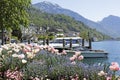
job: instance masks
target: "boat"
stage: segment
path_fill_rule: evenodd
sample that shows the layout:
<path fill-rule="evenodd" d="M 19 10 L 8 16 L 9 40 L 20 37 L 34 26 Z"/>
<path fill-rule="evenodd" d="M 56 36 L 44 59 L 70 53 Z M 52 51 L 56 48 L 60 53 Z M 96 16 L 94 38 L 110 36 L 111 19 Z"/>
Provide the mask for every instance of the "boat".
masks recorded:
<path fill-rule="evenodd" d="M 80 37 L 58 37 L 60 38 L 55 38 L 51 43 L 50 41 L 49 46 L 53 46 L 53 47 L 58 49 L 61 48 L 67 49 L 70 48 L 78 47 L 82 45 L 81 42 L 82 44 L 82 38 Z"/>
<path fill-rule="evenodd" d="M 102 50 L 97 50 L 89 49 L 88 47 L 84 46 L 82 46 L 82 38 L 80 37 L 62 37 L 58 38 L 55 38 L 49 45 L 49 46 L 53 46 L 54 48 L 59 50 L 60 53 L 63 49 L 64 50 L 69 54 L 73 54 L 77 51 L 80 51 L 82 55 L 86 58 L 107 58 L 108 57 L 108 53 Z"/>
<path fill-rule="evenodd" d="M 79 51 L 82 53 L 80 54 L 84 56 L 84 58 L 107 58 L 108 57 L 108 53 L 102 50 L 90 50 L 88 51 Z M 73 54 L 77 51 L 71 50 L 66 50 L 66 53 L 69 54 Z"/>

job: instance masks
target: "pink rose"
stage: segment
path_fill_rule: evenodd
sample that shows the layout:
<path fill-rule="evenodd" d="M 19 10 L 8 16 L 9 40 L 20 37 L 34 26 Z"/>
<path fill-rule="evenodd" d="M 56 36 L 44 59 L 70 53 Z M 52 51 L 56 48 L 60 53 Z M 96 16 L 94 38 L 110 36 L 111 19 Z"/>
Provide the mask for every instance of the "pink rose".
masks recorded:
<path fill-rule="evenodd" d="M 84 59 L 84 56 L 82 55 L 81 54 L 78 58 L 78 60 L 80 60 Z"/>
<path fill-rule="evenodd" d="M 120 70 L 119 65 L 117 62 L 112 62 L 110 68 L 109 66 L 110 70 L 115 71 L 116 71 Z"/>
<path fill-rule="evenodd" d="M 75 57 L 70 57 L 70 61 L 74 61 L 75 59 Z"/>

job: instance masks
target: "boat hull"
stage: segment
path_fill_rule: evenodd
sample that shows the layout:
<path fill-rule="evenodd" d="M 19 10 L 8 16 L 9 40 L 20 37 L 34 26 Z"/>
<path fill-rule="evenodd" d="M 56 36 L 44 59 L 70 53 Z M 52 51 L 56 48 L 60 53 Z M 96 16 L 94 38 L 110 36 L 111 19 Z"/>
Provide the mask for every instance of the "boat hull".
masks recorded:
<path fill-rule="evenodd" d="M 108 57 L 108 53 L 107 52 L 95 51 L 81 51 L 81 55 L 83 55 L 85 59 L 86 58 L 107 58 Z M 67 52 L 66 50 L 67 54 L 75 54 L 76 51 L 71 51 L 67 50 Z"/>

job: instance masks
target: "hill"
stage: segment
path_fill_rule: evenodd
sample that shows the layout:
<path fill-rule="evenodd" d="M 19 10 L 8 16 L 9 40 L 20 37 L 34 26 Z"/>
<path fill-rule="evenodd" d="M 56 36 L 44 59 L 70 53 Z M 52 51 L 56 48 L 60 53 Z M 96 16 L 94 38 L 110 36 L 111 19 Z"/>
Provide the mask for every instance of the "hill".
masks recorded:
<path fill-rule="evenodd" d="M 109 16 L 104 18 L 102 21 L 98 22 L 98 23 L 104 27 L 107 31 L 107 32 L 111 32 L 109 34 L 114 37 L 120 37 L 119 33 L 120 35 L 120 17 L 112 15 Z"/>
<path fill-rule="evenodd" d="M 116 33 L 116 30 L 112 32 L 111 30 L 113 30 L 107 27 L 109 26 L 104 26 L 104 25 L 97 22 L 92 21 L 86 18 L 85 18 L 79 14 L 75 12 L 68 9 L 65 9 L 61 7 L 57 4 L 55 4 L 45 1 L 38 3 L 33 5 L 34 8 L 41 10 L 44 12 L 50 13 L 53 14 L 63 14 L 71 17 L 75 19 L 76 20 L 80 21 L 89 26 L 90 28 L 95 29 L 100 32 L 102 32 L 102 33 L 110 36 L 116 38 L 116 37 L 120 37 L 118 31 Z"/>
<path fill-rule="evenodd" d="M 31 22 L 35 24 L 38 28 L 39 31 L 41 27 L 43 30 L 44 28 L 44 30 L 48 28 L 49 26 L 49 32 L 56 32 L 56 33 L 58 32 L 57 29 L 63 29 L 63 33 L 67 33 L 76 32 L 81 34 L 82 37 L 83 35 L 87 37 L 86 38 L 88 37 L 88 32 L 90 33 L 91 37 L 96 37 L 100 40 L 102 40 L 104 38 L 109 38 L 109 37 L 105 35 L 100 33 L 101 32 L 98 32 L 94 29 L 89 28 L 89 27 L 82 22 L 81 21 L 77 21 L 73 18 L 72 18 L 69 16 L 67 16 L 63 14 L 51 14 L 38 10 L 34 8 L 32 8 L 29 10 L 30 18 Z"/>

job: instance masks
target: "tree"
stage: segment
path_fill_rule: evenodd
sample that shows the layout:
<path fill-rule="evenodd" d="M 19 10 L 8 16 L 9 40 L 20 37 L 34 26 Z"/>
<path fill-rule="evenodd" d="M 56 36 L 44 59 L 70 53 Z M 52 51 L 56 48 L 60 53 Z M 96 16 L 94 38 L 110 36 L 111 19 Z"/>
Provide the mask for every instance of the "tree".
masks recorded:
<path fill-rule="evenodd" d="M 13 29 L 12 34 L 12 35 L 17 37 L 19 41 L 20 39 L 21 41 L 22 33 L 20 28 L 18 29 Z"/>
<path fill-rule="evenodd" d="M 19 26 L 22 25 L 26 27 L 27 25 L 28 27 L 29 22 L 28 18 L 29 16 L 27 12 L 28 8 L 30 7 L 31 1 L 32 0 L 0 0 L 0 27 L 2 34 L 2 46 L 4 43 L 4 34 L 3 34 L 5 30 L 7 30 L 9 28 L 13 29 L 21 27 Z"/>
<path fill-rule="evenodd" d="M 88 36 L 88 31 L 87 30 L 85 31 L 81 31 L 80 36 L 84 39 L 88 40 L 89 39 Z"/>
<path fill-rule="evenodd" d="M 88 31 L 87 30 L 85 31 L 81 31 L 80 35 L 83 39 L 82 40 L 82 46 L 84 46 L 85 39 L 86 40 L 90 39 L 88 37 Z"/>

